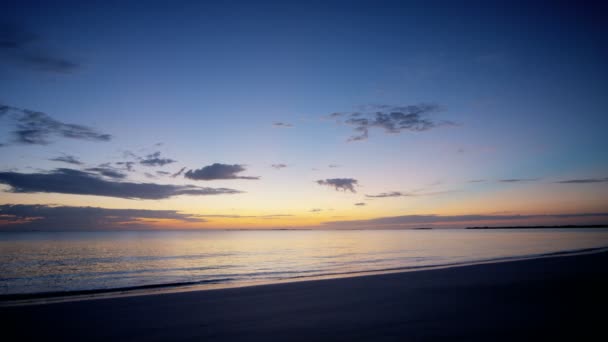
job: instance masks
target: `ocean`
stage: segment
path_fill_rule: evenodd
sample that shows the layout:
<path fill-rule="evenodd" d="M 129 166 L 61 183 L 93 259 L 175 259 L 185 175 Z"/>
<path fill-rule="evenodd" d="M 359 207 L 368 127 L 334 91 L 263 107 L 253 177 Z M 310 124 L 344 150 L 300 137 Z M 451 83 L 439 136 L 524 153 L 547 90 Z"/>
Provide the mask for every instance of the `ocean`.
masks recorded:
<path fill-rule="evenodd" d="M 315 230 L 309 231 L 287 230 L 257 231 L 143 231 L 95 232 L 0 232 L 0 295 L 6 298 L 22 294 L 65 293 L 84 291 L 149 288 L 168 288 L 182 287 L 213 288 L 363 274 L 370 272 L 403 271 L 429 267 L 459 265 L 479 262 L 531 257 L 608 248 L 608 228 L 579 228 L 575 229 L 521 229 L 477 230 L 452 229 L 414 230 Z"/>

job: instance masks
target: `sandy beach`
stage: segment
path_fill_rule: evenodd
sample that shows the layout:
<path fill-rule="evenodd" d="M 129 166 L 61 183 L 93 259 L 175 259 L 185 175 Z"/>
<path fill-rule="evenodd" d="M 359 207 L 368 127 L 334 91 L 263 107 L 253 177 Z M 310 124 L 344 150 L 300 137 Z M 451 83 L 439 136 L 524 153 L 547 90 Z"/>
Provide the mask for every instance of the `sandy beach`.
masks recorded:
<path fill-rule="evenodd" d="M 350 341 L 434 340 L 438 339 L 461 340 L 529 340 L 570 337 L 580 340 L 595 334 L 604 334 L 602 313 L 608 305 L 608 253 L 537 259 L 412 272 L 227 289 L 102 299 L 29 306 L 0 308 L 4 336 L 13 336 L 12 340 L 103 341 L 125 340 L 130 341 L 201 340 L 210 341 L 296 341 L 327 340 Z"/>

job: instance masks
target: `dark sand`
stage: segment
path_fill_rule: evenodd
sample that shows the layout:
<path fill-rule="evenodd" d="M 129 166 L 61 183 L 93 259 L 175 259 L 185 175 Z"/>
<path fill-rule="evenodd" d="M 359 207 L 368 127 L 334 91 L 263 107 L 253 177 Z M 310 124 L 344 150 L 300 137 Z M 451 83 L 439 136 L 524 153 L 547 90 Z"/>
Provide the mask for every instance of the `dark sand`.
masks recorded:
<path fill-rule="evenodd" d="M 41 305 L 0 308 L 3 341 L 113 341 L 118 340 L 141 341 L 312 341 L 325 340 L 348 341 L 409 341 L 428 340 L 497 341 L 570 339 L 578 340 L 608 340 L 608 253 L 559 257 L 393 274 L 216 290 L 79 301 Z"/>

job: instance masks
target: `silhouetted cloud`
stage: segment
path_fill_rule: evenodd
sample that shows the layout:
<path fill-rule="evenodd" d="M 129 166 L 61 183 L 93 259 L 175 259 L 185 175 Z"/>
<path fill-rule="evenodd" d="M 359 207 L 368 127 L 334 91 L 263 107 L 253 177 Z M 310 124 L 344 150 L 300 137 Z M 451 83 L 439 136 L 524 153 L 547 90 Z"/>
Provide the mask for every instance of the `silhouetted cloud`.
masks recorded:
<path fill-rule="evenodd" d="M 329 115 L 330 118 L 341 119 L 343 123 L 352 126 L 356 134 L 350 137 L 348 141 L 357 141 L 366 140 L 369 135 L 369 130 L 374 127 L 383 129 L 387 133 L 397 134 L 403 131 L 425 131 L 442 126 L 454 125 L 454 123 L 449 121 L 438 121 L 427 117 L 432 113 L 438 111 L 438 106 L 430 104 L 419 104 L 421 105 L 399 106 L 378 105 L 366 106 L 362 112 L 343 112 L 333 113 Z"/>
<path fill-rule="evenodd" d="M 278 170 L 284 168 L 288 167 L 287 166 L 286 164 L 272 164 L 271 167 L 276 169 Z"/>
<path fill-rule="evenodd" d="M 363 202 L 359 202 L 354 204 L 356 206 L 364 206 L 367 204 Z"/>
<path fill-rule="evenodd" d="M 93 207 L 56 206 L 42 205 L 5 204 L 0 206 L 0 230 L 43 230 L 47 231 L 60 230 L 103 230 L 142 229 L 151 228 L 150 224 L 162 220 L 171 220 L 190 223 L 206 222 L 206 220 L 197 215 L 184 214 L 174 210 L 114 209 L 109 209 Z"/>
<path fill-rule="evenodd" d="M 85 126 L 74 124 L 67 124 L 55 119 L 44 113 L 0 104 L 0 108 L 1 116 L 10 119 L 15 126 L 15 128 L 12 132 L 14 136 L 14 142 L 22 144 L 32 144 L 45 145 L 50 143 L 49 138 L 53 136 L 75 139 L 98 141 L 108 141 L 112 138 L 109 134 L 101 133 Z"/>
<path fill-rule="evenodd" d="M 207 180 L 230 179 L 243 179 L 256 180 L 260 177 L 244 176 L 238 176 L 237 174 L 242 172 L 247 169 L 243 165 L 235 164 L 231 165 L 227 164 L 214 163 L 214 164 L 198 169 L 190 170 L 185 173 L 185 177 L 190 179 L 197 180 Z"/>
<path fill-rule="evenodd" d="M 283 128 L 289 128 L 293 127 L 293 125 L 289 123 L 281 122 L 274 122 L 273 125 L 274 127 Z"/>
<path fill-rule="evenodd" d="M 358 184 L 358 181 L 356 179 L 348 178 L 334 178 L 332 179 L 319 180 L 315 181 L 320 185 L 323 185 L 333 187 L 337 190 L 341 190 L 346 191 L 348 190 L 354 193 L 356 192 L 355 188 Z"/>
<path fill-rule="evenodd" d="M 43 42 L 40 36 L 14 25 L 0 24 L 0 62 L 4 64 L 9 64 L 30 69 L 38 70 L 57 73 L 68 73 L 77 69 L 79 64 L 66 58 L 55 55 L 49 50 L 43 47 Z"/>
<path fill-rule="evenodd" d="M 510 183 L 527 182 L 532 182 L 540 180 L 537 178 L 533 178 L 535 179 L 502 179 L 498 180 L 498 182 L 505 183 Z"/>
<path fill-rule="evenodd" d="M 167 158 L 160 158 L 160 152 L 155 152 L 153 153 L 148 155 L 144 158 L 140 160 L 140 164 L 147 166 L 163 166 L 172 163 L 176 162 L 175 160 Z"/>
<path fill-rule="evenodd" d="M 203 195 L 236 194 L 242 191 L 225 188 L 215 188 L 199 187 L 191 185 L 167 185 L 151 183 L 142 183 L 120 182 L 106 180 L 93 173 L 70 169 L 60 168 L 48 173 L 36 173 L 0 172 L 0 184 L 5 184 L 11 187 L 10 192 L 19 193 L 34 193 L 41 192 L 116 197 L 130 199 L 162 199 L 182 195 Z"/>
<path fill-rule="evenodd" d="M 53 161 L 54 161 L 66 163 L 76 165 L 81 165 L 83 164 L 77 157 L 69 155 L 63 154 L 62 156 L 54 157 L 56 158 L 51 158 L 48 160 Z"/>
<path fill-rule="evenodd" d="M 197 217 L 214 218 L 228 218 L 232 219 L 251 218 L 272 219 L 280 218 L 285 217 L 292 217 L 295 215 L 287 214 L 279 214 L 257 215 L 247 215 L 225 214 L 213 214 L 211 215 L 197 215 Z"/>
<path fill-rule="evenodd" d="M 608 178 L 586 178 L 584 179 L 572 179 L 568 180 L 558 181 L 555 183 L 568 184 L 577 184 L 598 183 L 603 183 L 608 182 Z"/>
<path fill-rule="evenodd" d="M 407 192 L 395 191 L 382 193 L 374 195 L 370 195 L 366 194 L 365 196 L 368 198 L 379 198 L 400 197 L 413 197 L 422 196 L 439 195 L 454 192 L 456 192 L 452 190 L 440 191 L 428 192 L 424 192 L 421 190 L 415 190 L 417 191 Z"/>
<path fill-rule="evenodd" d="M 175 178 L 181 175 L 186 169 L 186 167 L 182 167 L 179 171 L 171 175 L 171 177 Z"/>
<path fill-rule="evenodd" d="M 596 218 L 599 220 L 605 220 L 608 216 L 608 212 L 603 213 L 598 213 L 565 214 L 531 215 L 454 215 L 450 216 L 436 215 L 409 215 L 377 218 L 368 220 L 334 221 L 324 222 L 323 225 L 335 228 L 344 228 L 348 229 L 357 228 L 372 228 L 376 229 L 389 228 L 405 228 L 423 224 L 446 226 L 458 226 L 474 224 L 477 222 L 484 222 L 494 224 L 508 224 L 520 220 L 543 220 L 554 221 L 562 219 L 569 219 Z"/>

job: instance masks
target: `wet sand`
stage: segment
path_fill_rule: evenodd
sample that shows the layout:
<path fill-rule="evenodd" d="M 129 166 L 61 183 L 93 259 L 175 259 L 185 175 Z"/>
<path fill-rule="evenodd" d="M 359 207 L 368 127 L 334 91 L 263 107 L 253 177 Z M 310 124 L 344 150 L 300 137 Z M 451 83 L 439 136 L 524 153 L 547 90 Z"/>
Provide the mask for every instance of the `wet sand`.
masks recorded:
<path fill-rule="evenodd" d="M 6 340 L 111 341 L 119 340 L 136 341 L 309 341 L 313 340 L 350 341 L 412 341 L 441 340 L 484 341 L 541 340 L 570 338 L 579 340 L 606 337 L 605 318 L 608 308 L 608 252 L 594 254 L 556 257 L 410 272 L 226 289 L 89 300 L 48 304 L 0 308 L 2 336 L 11 338 Z"/>

